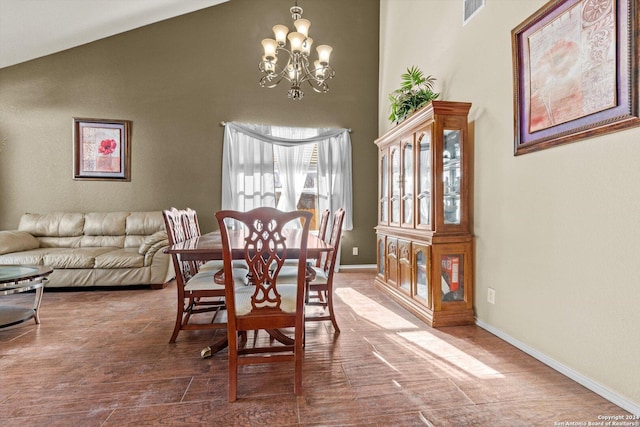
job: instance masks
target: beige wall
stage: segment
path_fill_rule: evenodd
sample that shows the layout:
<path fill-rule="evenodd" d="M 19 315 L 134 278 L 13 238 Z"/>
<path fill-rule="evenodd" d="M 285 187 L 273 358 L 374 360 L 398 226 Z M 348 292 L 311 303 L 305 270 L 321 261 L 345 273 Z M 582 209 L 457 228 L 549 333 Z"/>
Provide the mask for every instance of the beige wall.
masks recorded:
<path fill-rule="evenodd" d="M 640 265 L 638 254 L 640 247 L 640 167 L 640 127 L 517 157 L 513 155 L 512 65 L 510 31 L 547 2 L 543 0 L 486 0 L 486 6 L 466 26 L 462 26 L 461 1 L 423 0 L 381 0 L 379 133 L 389 130 L 387 94 L 398 86 L 401 72 L 414 64 L 436 77 L 442 100 L 473 102 L 470 119 L 475 124 L 475 184 L 476 286 L 475 309 L 479 321 L 511 337 L 640 409 L 640 308 Z M 486 303 L 487 287 L 496 289 L 496 305 Z"/>
<path fill-rule="evenodd" d="M 285 87 L 266 89 L 258 87 L 261 38 L 272 36 L 271 27 L 279 22 L 291 26 L 290 0 L 234 0 L 223 4 L 15 66 L 0 69 L 0 229 L 16 228 L 22 212 L 133 210 L 147 210 L 190 206 L 198 211 L 204 232 L 216 228 L 214 214 L 220 207 L 222 121 L 242 121 L 294 126 L 351 127 L 354 165 L 354 202 L 354 230 L 344 237 L 343 264 L 375 263 L 376 179 L 377 152 L 372 141 L 377 137 L 378 2 L 369 0 L 304 0 L 304 16 L 312 21 L 311 34 L 317 42 L 334 46 L 332 63 L 338 75 L 330 83 L 331 93 L 322 96 L 308 89 L 302 102 L 288 101 Z M 132 178 L 130 183 L 76 181 L 72 179 L 72 117 L 132 119 Z M 360 256 L 351 257 L 353 245 L 359 246 Z"/>

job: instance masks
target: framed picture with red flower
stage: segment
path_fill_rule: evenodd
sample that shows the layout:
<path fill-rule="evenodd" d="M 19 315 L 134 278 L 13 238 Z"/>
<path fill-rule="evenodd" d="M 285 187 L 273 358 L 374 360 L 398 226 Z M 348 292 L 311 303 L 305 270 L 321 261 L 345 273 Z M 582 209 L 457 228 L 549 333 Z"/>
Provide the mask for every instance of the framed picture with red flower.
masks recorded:
<path fill-rule="evenodd" d="M 638 76 L 640 51 L 639 28 L 639 8 L 637 0 L 551 0 L 512 31 L 512 45 L 514 88 L 514 154 L 519 155 L 640 125 Z"/>
<path fill-rule="evenodd" d="M 130 181 L 130 143 L 131 121 L 123 120 L 90 119 L 85 118 L 74 118 L 74 180 L 97 180 Z"/>

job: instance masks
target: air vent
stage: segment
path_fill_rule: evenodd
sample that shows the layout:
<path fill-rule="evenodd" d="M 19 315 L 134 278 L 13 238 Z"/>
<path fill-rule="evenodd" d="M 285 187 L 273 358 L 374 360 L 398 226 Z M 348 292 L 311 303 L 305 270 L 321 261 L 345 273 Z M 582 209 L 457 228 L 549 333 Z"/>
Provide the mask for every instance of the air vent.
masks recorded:
<path fill-rule="evenodd" d="M 463 26 L 470 21 L 472 17 L 474 17 L 483 6 L 484 6 L 485 0 L 463 0 Z"/>

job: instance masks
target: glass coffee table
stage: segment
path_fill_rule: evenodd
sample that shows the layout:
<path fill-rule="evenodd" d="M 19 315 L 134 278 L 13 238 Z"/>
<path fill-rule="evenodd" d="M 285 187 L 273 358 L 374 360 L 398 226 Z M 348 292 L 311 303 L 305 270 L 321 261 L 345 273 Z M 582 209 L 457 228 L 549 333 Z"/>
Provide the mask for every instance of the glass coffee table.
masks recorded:
<path fill-rule="evenodd" d="M 0 328 L 4 328 L 24 322 L 32 318 L 35 320 L 36 324 L 40 323 L 38 312 L 42 298 L 43 291 L 43 287 L 47 280 L 47 276 L 53 271 L 52 267 L 31 265 L 0 265 L 0 296 L 2 296 L 35 290 L 35 297 L 33 308 L 14 306 L 6 306 L 0 305 Z"/>

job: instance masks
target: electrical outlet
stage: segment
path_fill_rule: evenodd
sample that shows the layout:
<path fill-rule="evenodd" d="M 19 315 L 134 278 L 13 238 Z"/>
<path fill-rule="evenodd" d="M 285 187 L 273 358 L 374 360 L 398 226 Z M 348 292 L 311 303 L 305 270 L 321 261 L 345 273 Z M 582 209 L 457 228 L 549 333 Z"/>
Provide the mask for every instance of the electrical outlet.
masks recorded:
<path fill-rule="evenodd" d="M 353 252 L 352 252 L 354 256 L 357 256 L 359 252 L 358 251 L 358 247 L 353 247 Z"/>
<path fill-rule="evenodd" d="M 495 289 L 490 287 L 488 288 L 487 297 L 487 301 L 492 304 L 495 304 Z"/>

